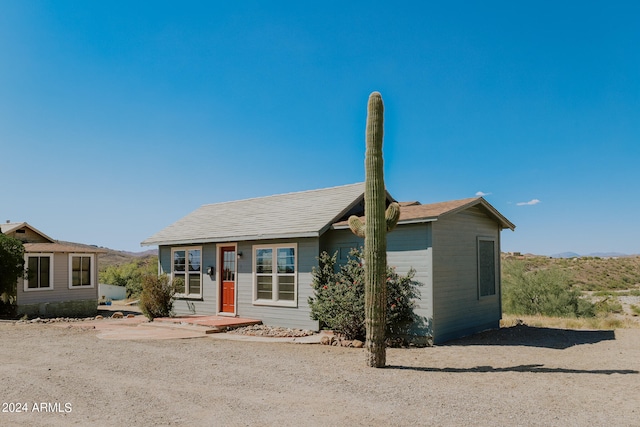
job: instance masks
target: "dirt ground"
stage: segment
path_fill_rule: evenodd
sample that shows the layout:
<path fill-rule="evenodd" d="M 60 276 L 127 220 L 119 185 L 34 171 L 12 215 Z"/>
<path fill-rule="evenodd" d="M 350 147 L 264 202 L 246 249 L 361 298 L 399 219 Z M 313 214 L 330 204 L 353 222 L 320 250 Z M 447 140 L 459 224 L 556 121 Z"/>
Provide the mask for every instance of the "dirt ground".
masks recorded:
<path fill-rule="evenodd" d="M 611 331 L 578 331 L 515 326 L 430 348 L 388 349 L 386 369 L 365 368 L 363 349 L 304 344 L 227 340 L 215 335 L 176 339 L 101 339 L 99 330 L 65 325 L 0 323 L 0 426 L 111 426 L 122 425 L 145 426 L 341 426 L 346 425 L 521 426 L 640 426 L 640 328 Z"/>

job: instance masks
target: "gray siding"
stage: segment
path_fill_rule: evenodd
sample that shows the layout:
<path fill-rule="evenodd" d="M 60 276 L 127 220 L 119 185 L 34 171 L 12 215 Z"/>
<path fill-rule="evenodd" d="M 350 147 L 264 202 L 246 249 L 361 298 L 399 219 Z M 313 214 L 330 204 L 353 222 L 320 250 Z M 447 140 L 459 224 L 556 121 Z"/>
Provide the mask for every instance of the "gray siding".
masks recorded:
<path fill-rule="evenodd" d="M 478 298 L 477 251 L 477 237 L 491 237 L 495 239 L 495 259 L 499 264 L 500 246 L 500 230 L 497 223 L 485 215 L 479 208 L 475 207 L 441 219 L 433 223 L 433 262 L 434 342 L 437 343 L 467 335 L 486 329 L 498 327 L 501 316 L 499 265 L 497 267 L 496 295 Z"/>
<path fill-rule="evenodd" d="M 204 244 L 199 246 L 202 248 L 202 283 L 202 299 L 178 299 L 174 300 L 174 311 L 176 315 L 189 315 L 193 314 L 204 315 L 213 315 L 218 312 L 217 305 L 217 281 L 215 275 L 211 276 L 206 274 L 208 266 L 213 266 L 217 273 L 216 252 L 216 244 Z M 170 246 L 159 246 L 159 263 L 160 273 L 171 274 L 172 260 Z M 190 247 L 188 246 L 179 246 L 182 247 Z"/>
<path fill-rule="evenodd" d="M 242 242 L 237 249 L 244 252 L 239 265 L 238 279 L 237 308 L 239 316 L 258 319 L 262 320 L 264 324 L 275 326 L 319 330 L 318 322 L 311 319 L 308 298 L 312 295 L 311 280 L 311 271 L 313 266 L 317 265 L 317 257 L 319 253 L 318 238 L 305 238 L 303 239 L 254 241 L 250 242 Z M 253 304 L 253 244 L 281 244 L 283 243 L 297 243 L 298 248 L 297 259 L 297 287 L 297 307 L 289 307 L 258 305 Z"/>
<path fill-rule="evenodd" d="M 24 279 L 19 279 L 17 286 L 17 305 L 30 304 L 35 304 L 47 302 L 56 302 L 86 300 L 97 300 L 98 296 L 98 257 L 96 254 L 93 259 L 92 272 L 95 286 L 91 288 L 90 287 L 69 289 L 69 253 L 53 253 L 53 289 L 48 289 L 29 291 L 24 292 Z"/>
<path fill-rule="evenodd" d="M 387 235 L 387 262 L 389 266 L 394 267 L 399 274 L 407 274 L 411 268 L 416 270 L 415 280 L 423 284 L 420 288 L 421 298 L 416 303 L 415 314 L 419 316 L 419 320 L 412 331 L 413 334 L 420 336 L 432 336 L 431 328 L 433 313 L 432 284 L 432 270 L 431 227 L 430 223 L 413 224 L 399 225 Z M 325 234 L 321 240 L 321 250 L 331 254 L 338 252 L 338 261 L 346 262 L 345 256 L 351 248 L 364 246 L 364 240 L 356 236 L 349 230 L 333 230 Z"/>
<path fill-rule="evenodd" d="M 237 243 L 237 250 L 243 252 L 237 263 L 236 292 L 236 315 L 240 317 L 262 320 L 264 324 L 276 326 L 318 330 L 318 323 L 310 318 L 307 300 L 312 293 L 311 282 L 311 268 L 317 264 L 318 248 L 318 240 L 313 237 L 303 239 L 247 241 Z M 254 277 L 253 272 L 253 245 L 278 244 L 296 243 L 298 247 L 297 256 L 297 307 L 287 307 L 253 304 Z M 174 310 L 176 315 L 200 314 L 213 315 L 218 313 L 217 301 L 218 289 L 217 275 L 210 278 L 206 273 L 207 267 L 214 266 L 218 274 L 218 267 L 216 262 L 217 252 L 216 244 L 203 244 L 202 248 L 203 264 L 203 295 L 202 300 L 176 299 L 174 303 Z M 160 246 L 159 251 L 160 273 L 171 273 L 171 246 Z M 228 242 L 230 246 L 236 242 Z"/>

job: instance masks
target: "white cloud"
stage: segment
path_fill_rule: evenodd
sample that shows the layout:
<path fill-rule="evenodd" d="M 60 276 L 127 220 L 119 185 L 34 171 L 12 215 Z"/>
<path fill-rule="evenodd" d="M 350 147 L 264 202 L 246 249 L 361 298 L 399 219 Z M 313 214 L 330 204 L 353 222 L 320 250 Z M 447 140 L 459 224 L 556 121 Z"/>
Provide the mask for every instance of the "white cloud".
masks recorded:
<path fill-rule="evenodd" d="M 487 193 L 480 191 L 479 191 L 474 195 L 482 197 L 492 194 L 491 193 Z"/>
<path fill-rule="evenodd" d="M 533 199 L 527 202 L 518 202 L 517 205 L 518 206 L 535 205 L 540 203 L 541 201 L 537 199 Z"/>

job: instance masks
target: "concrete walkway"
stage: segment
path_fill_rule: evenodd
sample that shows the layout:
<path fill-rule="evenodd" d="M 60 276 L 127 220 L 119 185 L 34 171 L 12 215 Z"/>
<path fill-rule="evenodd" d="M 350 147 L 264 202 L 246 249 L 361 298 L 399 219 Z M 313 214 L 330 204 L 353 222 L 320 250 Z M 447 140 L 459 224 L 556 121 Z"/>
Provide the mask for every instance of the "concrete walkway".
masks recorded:
<path fill-rule="evenodd" d="M 304 337 L 266 337 L 224 333 L 230 327 L 234 328 L 251 325 L 260 324 L 260 320 L 225 316 L 184 316 L 169 318 L 158 318 L 151 322 L 141 314 L 139 308 L 135 306 L 126 306 L 113 305 L 99 307 L 99 312 L 104 318 L 100 319 L 68 323 L 64 322 L 53 324 L 58 327 L 90 329 L 96 330 L 98 339 L 113 340 L 155 340 L 201 338 L 208 338 L 238 341 L 303 343 L 311 344 L 320 343 L 322 333 Z M 114 312 L 122 312 L 125 318 L 112 318 Z"/>

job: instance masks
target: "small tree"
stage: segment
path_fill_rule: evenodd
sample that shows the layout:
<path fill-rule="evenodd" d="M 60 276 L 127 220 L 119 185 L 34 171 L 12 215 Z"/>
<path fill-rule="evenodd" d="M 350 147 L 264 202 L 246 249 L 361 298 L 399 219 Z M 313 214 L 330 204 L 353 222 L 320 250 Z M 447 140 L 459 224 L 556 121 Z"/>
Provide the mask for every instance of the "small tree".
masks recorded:
<path fill-rule="evenodd" d="M 351 249 L 347 262 L 336 270 L 337 253 L 330 255 L 324 251 L 319 258 L 319 267 L 312 270 L 314 296 L 308 299 L 311 310 L 311 316 L 314 320 L 318 320 L 322 325 L 344 335 L 346 339 L 357 339 L 364 340 L 366 335 L 365 320 L 365 272 L 362 262 L 362 254 L 359 250 Z M 406 276 L 399 275 L 394 269 L 389 267 L 386 273 L 386 291 L 387 298 L 386 335 L 388 339 L 404 336 L 415 319 L 414 311 L 415 301 L 420 295 L 418 287 L 422 284 L 414 280 L 415 270 L 411 269 Z"/>
<path fill-rule="evenodd" d="M 159 275 L 147 274 L 142 279 L 142 290 L 139 303 L 142 313 L 150 320 L 160 317 L 168 317 L 173 315 L 173 299 L 176 287 L 182 279 L 177 279 L 172 282 L 167 274 Z"/>
<path fill-rule="evenodd" d="M 0 232 L 0 301 L 4 307 L 3 311 L 10 311 L 11 307 L 15 305 L 17 294 L 17 284 L 18 278 L 23 277 L 25 273 L 24 268 L 24 246 L 21 241 L 5 235 Z"/>

